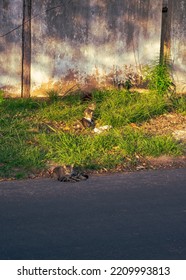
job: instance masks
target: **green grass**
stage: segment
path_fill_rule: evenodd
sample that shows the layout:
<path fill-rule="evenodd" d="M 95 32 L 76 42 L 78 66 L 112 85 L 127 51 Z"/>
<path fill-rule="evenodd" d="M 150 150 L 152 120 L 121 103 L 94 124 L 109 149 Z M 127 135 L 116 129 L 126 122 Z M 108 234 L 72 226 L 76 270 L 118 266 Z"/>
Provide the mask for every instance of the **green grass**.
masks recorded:
<path fill-rule="evenodd" d="M 172 103 L 174 110 L 175 110 L 179 113 L 183 113 L 185 116 L 186 112 L 186 95 L 182 95 L 176 98 L 174 98 L 172 99 Z"/>
<path fill-rule="evenodd" d="M 56 135 L 42 135 L 40 139 L 47 151 L 46 158 L 57 162 L 70 164 L 74 163 L 80 166 L 88 168 L 92 167 L 97 168 L 112 168 L 123 162 L 129 157 L 133 158 L 138 154 L 142 156 L 152 155 L 153 156 L 158 156 L 162 154 L 179 155 L 181 150 L 171 137 L 149 136 L 146 135 L 142 132 L 136 132 L 131 128 L 126 126 L 121 130 L 115 129 L 104 134 L 92 136 L 88 135 L 79 135 L 63 133 L 60 133 Z"/>
<path fill-rule="evenodd" d="M 160 62 L 159 58 L 157 58 L 157 59 L 151 62 L 151 65 L 147 65 L 144 69 L 144 80 L 148 81 L 148 86 L 150 90 L 155 91 L 157 94 L 162 95 L 168 94 L 170 96 L 174 95 L 175 90 L 175 86 L 173 82 L 172 75 L 172 63 L 170 59 L 169 58 L 165 58 L 165 60 Z"/>
<path fill-rule="evenodd" d="M 139 123 L 160 114 L 164 113 L 168 109 L 168 105 L 164 98 L 164 97 L 158 95 L 152 92 L 150 93 L 145 93 L 141 94 L 137 92 L 132 93 L 125 91 L 118 91 L 117 93 L 114 91 L 110 91 L 106 92 L 96 92 L 94 97 L 96 102 L 98 104 L 97 117 L 99 120 L 100 124 L 106 124 L 111 125 L 114 127 L 120 127 L 124 125 L 128 124 L 132 122 L 137 122 Z"/>
<path fill-rule="evenodd" d="M 85 109 L 88 103 L 82 102 L 79 95 L 73 95 L 63 98 L 50 96 L 48 100 L 28 99 L 3 99 L 0 105 L 0 177 L 5 178 L 12 177 L 18 179 L 26 177 L 30 174 L 40 172 L 47 167 L 47 162 L 50 161 L 60 164 L 74 164 L 86 169 L 91 169 L 114 168 L 119 165 L 135 165 L 136 156 L 158 156 L 163 154 L 172 155 L 179 155 L 183 152 L 181 146 L 169 136 L 154 136 L 145 134 L 141 129 L 135 129 L 130 127 L 130 123 L 140 123 L 162 113 L 173 109 L 184 113 L 184 101 L 180 99 L 175 100 L 171 103 L 164 97 L 153 92 L 144 93 L 121 91 L 97 91 L 93 92 L 93 99 L 91 102 L 96 102 L 95 120 L 97 125 L 112 125 L 112 129 L 99 135 L 93 133 L 89 130 L 85 132 L 76 132 L 72 130 L 73 124 L 82 118 Z M 58 127 L 59 122 L 70 128 L 65 132 L 60 126 Z"/>

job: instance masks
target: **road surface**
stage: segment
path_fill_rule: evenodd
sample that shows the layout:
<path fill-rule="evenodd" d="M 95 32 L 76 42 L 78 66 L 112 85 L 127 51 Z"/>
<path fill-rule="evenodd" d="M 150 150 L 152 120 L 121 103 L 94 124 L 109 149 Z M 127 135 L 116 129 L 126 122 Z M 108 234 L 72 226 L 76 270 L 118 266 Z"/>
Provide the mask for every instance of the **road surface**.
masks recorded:
<path fill-rule="evenodd" d="M 69 183 L 59 182 L 52 179 L 42 179 L 2 182 L 0 184 L 0 259 L 21 260 L 45 260 L 49 259 L 98 260 L 113 260 L 176 259 L 186 259 L 186 169 L 143 171 L 139 172 L 92 176 L 88 180 L 77 183 Z"/>

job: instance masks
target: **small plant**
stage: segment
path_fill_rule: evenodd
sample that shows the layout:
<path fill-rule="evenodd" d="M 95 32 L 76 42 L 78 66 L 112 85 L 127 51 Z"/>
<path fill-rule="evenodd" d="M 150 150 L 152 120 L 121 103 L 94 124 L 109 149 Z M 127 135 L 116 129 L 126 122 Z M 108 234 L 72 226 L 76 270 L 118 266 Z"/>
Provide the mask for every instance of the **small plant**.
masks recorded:
<path fill-rule="evenodd" d="M 125 87 L 128 92 L 129 92 L 129 91 L 132 86 L 131 80 L 129 79 L 128 78 L 125 82 Z"/>
<path fill-rule="evenodd" d="M 152 65 L 153 66 L 147 66 L 145 70 L 145 76 L 144 80 L 148 82 L 148 86 L 150 90 L 155 90 L 158 94 L 162 95 L 166 94 L 170 97 L 175 90 L 175 86 L 173 82 L 173 80 L 171 76 L 171 66 L 169 62 L 170 61 L 158 62 L 155 61 Z"/>
<path fill-rule="evenodd" d="M 131 65 L 126 65 L 125 64 L 124 69 L 116 69 L 115 74 L 115 78 L 114 76 L 113 82 L 114 86 L 121 90 L 121 89 L 125 89 L 128 91 L 129 91 L 131 87 L 136 87 L 140 86 L 142 82 L 142 78 L 140 69 L 136 69 L 135 71 Z"/>
<path fill-rule="evenodd" d="M 51 102 L 55 102 L 59 100 L 59 95 L 58 91 L 52 89 L 52 90 L 47 91 L 47 96 L 48 94 L 49 99 Z"/>

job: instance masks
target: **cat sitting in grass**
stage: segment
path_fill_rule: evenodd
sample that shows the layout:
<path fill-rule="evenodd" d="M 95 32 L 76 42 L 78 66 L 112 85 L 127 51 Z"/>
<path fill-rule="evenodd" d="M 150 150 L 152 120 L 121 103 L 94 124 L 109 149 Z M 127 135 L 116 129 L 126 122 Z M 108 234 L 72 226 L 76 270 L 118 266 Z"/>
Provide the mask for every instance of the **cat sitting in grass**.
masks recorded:
<path fill-rule="evenodd" d="M 84 117 L 81 120 L 81 122 L 84 128 L 95 127 L 95 122 L 94 124 L 93 116 L 96 106 L 94 103 L 92 103 L 85 109 L 84 113 Z"/>
<path fill-rule="evenodd" d="M 95 123 L 93 117 L 94 112 L 96 107 L 95 103 L 92 103 L 85 109 L 84 113 L 84 117 L 80 120 L 77 121 L 73 126 L 76 132 L 77 131 L 81 131 L 88 128 L 92 128 L 92 130 L 95 126 Z"/>

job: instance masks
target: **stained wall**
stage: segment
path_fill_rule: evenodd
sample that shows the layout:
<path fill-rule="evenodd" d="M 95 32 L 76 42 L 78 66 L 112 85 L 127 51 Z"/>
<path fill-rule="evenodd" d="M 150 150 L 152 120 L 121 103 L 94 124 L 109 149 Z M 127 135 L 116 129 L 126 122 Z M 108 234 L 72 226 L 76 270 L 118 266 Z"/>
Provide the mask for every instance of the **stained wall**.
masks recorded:
<path fill-rule="evenodd" d="M 32 0 L 32 64 L 31 68 L 32 84 L 32 95 L 41 95 L 51 88 L 58 88 L 62 93 L 71 88 L 82 88 L 101 87 L 113 85 L 114 80 L 123 80 L 129 73 L 143 75 L 143 66 L 156 60 L 159 55 L 160 47 L 162 4 L 161 0 L 73 0 L 46 0 L 40 1 Z M 171 42 L 171 54 L 173 62 L 173 75 L 179 91 L 185 91 L 186 55 L 185 43 L 186 33 L 186 1 L 178 0 L 174 0 L 173 7 Z M 19 94 L 21 70 L 21 27 L 10 34 L 0 39 L 0 87 L 8 87 L 14 89 Z M 22 17 L 22 0 L 0 0 L 0 8 L 2 12 L 0 15 L 1 35 L 7 32 L 21 23 Z"/>
<path fill-rule="evenodd" d="M 21 28 L 16 29 L 14 32 L 10 33 L 8 32 L 16 28 L 22 24 L 22 0 L 0 0 L 0 88 L 11 92 L 16 94 L 20 94 L 21 72 L 21 40 L 22 42 L 21 35 Z M 7 34 L 7 35 L 3 37 L 1 36 Z"/>

